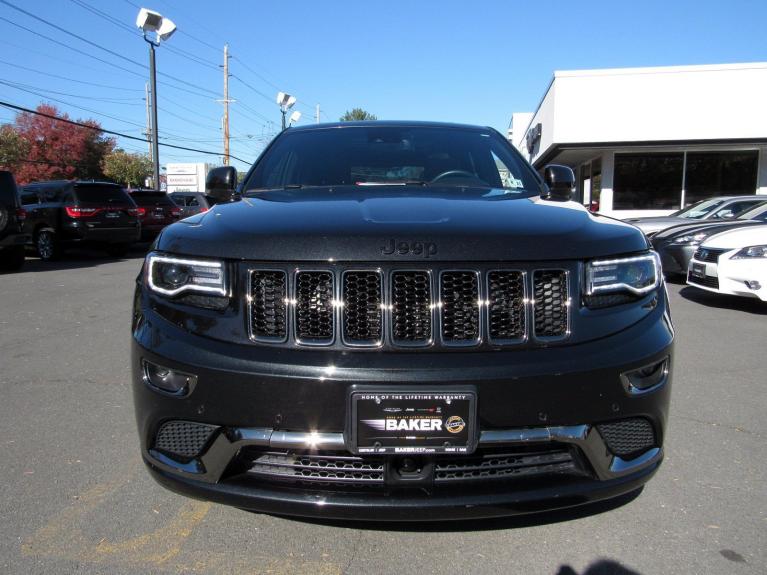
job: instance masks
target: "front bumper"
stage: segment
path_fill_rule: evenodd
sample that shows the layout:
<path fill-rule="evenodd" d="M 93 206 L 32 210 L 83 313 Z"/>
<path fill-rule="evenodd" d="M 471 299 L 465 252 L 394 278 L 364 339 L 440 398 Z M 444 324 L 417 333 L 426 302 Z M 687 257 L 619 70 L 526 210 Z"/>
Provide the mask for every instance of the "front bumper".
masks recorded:
<path fill-rule="evenodd" d="M 682 275 L 687 273 L 689 263 L 698 246 L 669 244 L 661 246 L 654 246 L 661 258 L 662 269 L 664 273 L 678 274 Z"/>
<path fill-rule="evenodd" d="M 578 505 L 631 492 L 648 480 L 660 464 L 670 395 L 671 374 L 646 393 L 631 393 L 620 374 L 673 356 L 673 332 L 664 297 L 640 322 L 608 338 L 577 345 L 503 352 L 379 354 L 271 348 L 237 345 L 193 335 L 144 306 L 134 334 L 132 349 L 133 390 L 143 457 L 153 476 L 164 486 L 184 494 L 263 512 L 303 516 L 381 520 L 430 520 L 489 517 Z M 517 453 L 555 449 L 571 454 L 573 469 L 536 475 L 462 484 L 459 488 L 434 485 L 417 489 L 383 484 L 376 489 L 319 482 L 267 480 L 248 471 L 254 453 L 287 457 L 306 455 L 349 456 L 344 441 L 347 395 L 352 384 L 409 385 L 472 385 L 478 391 L 479 450 L 503 449 Z M 155 448 L 159 430 L 169 421 L 198 422 L 216 429 L 198 456 L 181 460 Z M 625 459 L 612 453 L 595 426 L 608 422 L 638 418 L 651 422 L 655 442 L 641 453 Z M 143 360 L 196 376 L 196 384 L 185 398 L 160 394 L 144 382 Z"/>
<path fill-rule="evenodd" d="M 763 301 L 767 301 L 767 263 L 758 259 L 751 260 L 745 259 L 732 259 L 726 254 L 722 254 L 716 262 L 702 262 L 692 258 L 691 263 L 705 266 L 705 278 L 695 277 L 688 270 L 687 279 L 687 284 L 696 288 L 715 293 L 752 298 L 757 298 Z"/>
<path fill-rule="evenodd" d="M 23 246 L 31 242 L 31 235 L 22 233 L 14 234 L 12 233 L 0 239 L 0 249 L 5 248 L 9 248 L 14 247 Z"/>

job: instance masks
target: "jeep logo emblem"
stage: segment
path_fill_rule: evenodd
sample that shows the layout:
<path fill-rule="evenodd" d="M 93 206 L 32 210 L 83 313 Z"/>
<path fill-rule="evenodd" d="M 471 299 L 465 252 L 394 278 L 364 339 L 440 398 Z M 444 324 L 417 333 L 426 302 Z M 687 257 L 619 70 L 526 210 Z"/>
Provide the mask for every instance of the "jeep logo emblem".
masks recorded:
<path fill-rule="evenodd" d="M 435 243 L 418 241 L 409 242 L 405 241 L 398 241 L 393 238 L 380 248 L 381 253 L 386 256 L 397 255 L 407 255 L 420 256 L 425 258 L 429 258 L 436 255 L 438 251 Z"/>

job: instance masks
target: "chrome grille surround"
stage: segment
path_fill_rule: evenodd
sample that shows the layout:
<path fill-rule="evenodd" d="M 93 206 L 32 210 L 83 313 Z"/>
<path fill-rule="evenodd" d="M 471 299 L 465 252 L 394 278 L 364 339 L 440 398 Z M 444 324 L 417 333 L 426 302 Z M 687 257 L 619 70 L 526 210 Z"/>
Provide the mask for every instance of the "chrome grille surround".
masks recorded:
<path fill-rule="evenodd" d="M 569 295 L 570 275 L 566 269 L 538 269 L 533 272 L 533 315 L 534 323 L 533 328 L 535 336 L 538 340 L 552 341 L 566 338 L 570 332 L 569 320 L 570 316 L 569 309 L 572 300 Z"/>
<path fill-rule="evenodd" d="M 454 264 L 439 262 L 422 262 L 417 266 L 399 267 L 390 263 L 355 263 L 335 262 L 307 265 L 285 263 L 243 264 L 243 283 L 248 289 L 247 327 L 250 340 L 258 344 L 343 349 L 375 350 L 385 347 L 406 351 L 425 348 L 441 351 L 461 349 L 465 351 L 544 346 L 567 341 L 571 336 L 571 319 L 579 315 L 570 303 L 580 299 L 578 278 L 582 275 L 582 262 L 510 262 L 508 266 L 491 263 Z M 286 280 L 286 335 L 281 339 L 265 337 L 256 329 L 255 320 L 264 315 L 257 307 L 259 300 L 254 292 L 254 278 L 265 272 L 283 273 Z M 545 297 L 535 298 L 537 279 L 548 279 L 552 274 L 560 279 L 555 290 L 550 286 L 537 292 Z M 445 292 L 458 286 L 458 298 Z M 446 307 L 458 304 L 460 313 Z M 470 302 L 477 292 L 476 307 Z M 301 315 L 311 314 L 310 321 Z"/>
<path fill-rule="evenodd" d="M 524 343 L 528 338 L 528 324 L 526 310 L 529 301 L 528 274 L 520 270 L 500 270 L 488 270 L 487 278 L 488 332 L 489 341 L 502 345 Z"/>
<path fill-rule="evenodd" d="M 479 273 L 474 270 L 446 270 L 439 273 L 439 300 L 437 304 L 440 314 L 440 333 L 442 344 L 450 346 L 474 346 L 480 341 L 482 330 L 481 319 L 484 315 L 480 313 L 483 302 L 480 293 L 480 280 Z"/>
<path fill-rule="evenodd" d="M 342 288 L 341 299 L 343 303 L 342 320 L 342 338 L 345 345 L 356 347 L 377 347 L 382 345 L 384 336 L 383 328 L 384 324 L 384 288 L 383 275 L 379 268 L 375 270 L 346 270 L 342 272 L 341 284 Z"/>

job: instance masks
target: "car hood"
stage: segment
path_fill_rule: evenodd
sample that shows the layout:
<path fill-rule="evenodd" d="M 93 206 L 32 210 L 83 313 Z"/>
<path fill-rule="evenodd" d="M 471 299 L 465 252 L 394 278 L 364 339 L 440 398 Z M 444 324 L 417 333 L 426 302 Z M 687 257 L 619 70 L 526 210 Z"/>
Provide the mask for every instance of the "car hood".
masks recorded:
<path fill-rule="evenodd" d="M 760 245 L 767 245 L 767 225 L 763 224 L 761 225 L 751 226 L 727 231 L 713 236 L 706 240 L 702 247 L 706 248 L 727 249 L 734 249 L 751 246 Z"/>
<path fill-rule="evenodd" d="M 188 218 L 166 228 L 155 245 L 159 250 L 182 254 L 255 260 L 292 261 L 438 261 L 547 260 L 591 258 L 640 251 L 649 248 L 646 239 L 634 227 L 608 217 L 591 214 L 576 202 L 553 202 L 534 198 L 521 198 L 506 190 L 465 188 L 350 187 L 267 191 L 231 204 L 219 204 L 208 212 Z"/>
<path fill-rule="evenodd" d="M 707 232 L 710 235 L 735 228 L 760 224 L 760 222 L 753 220 L 730 220 L 727 222 L 711 222 L 703 220 L 691 223 L 673 226 L 658 233 L 652 238 L 653 242 L 660 241 L 672 240 L 680 236 L 692 234 L 703 231 Z"/>

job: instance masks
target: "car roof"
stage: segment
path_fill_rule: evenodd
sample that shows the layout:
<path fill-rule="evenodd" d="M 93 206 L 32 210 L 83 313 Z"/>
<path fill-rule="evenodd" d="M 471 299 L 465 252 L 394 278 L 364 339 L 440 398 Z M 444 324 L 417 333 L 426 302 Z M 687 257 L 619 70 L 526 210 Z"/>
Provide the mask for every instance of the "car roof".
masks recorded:
<path fill-rule="evenodd" d="M 458 129 L 476 131 L 481 131 L 494 130 L 493 128 L 467 124 L 442 122 L 420 121 L 384 121 L 376 120 L 374 121 L 355 121 L 312 124 L 301 126 L 297 126 L 289 128 L 288 132 L 299 132 L 332 129 L 369 127 L 402 127 L 443 128 Z"/>

